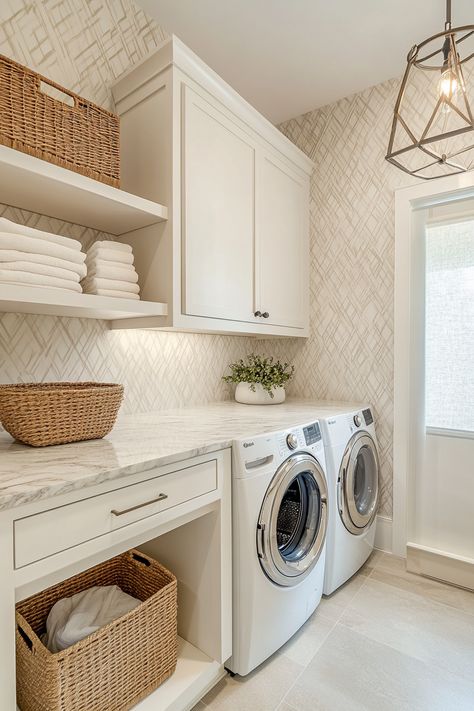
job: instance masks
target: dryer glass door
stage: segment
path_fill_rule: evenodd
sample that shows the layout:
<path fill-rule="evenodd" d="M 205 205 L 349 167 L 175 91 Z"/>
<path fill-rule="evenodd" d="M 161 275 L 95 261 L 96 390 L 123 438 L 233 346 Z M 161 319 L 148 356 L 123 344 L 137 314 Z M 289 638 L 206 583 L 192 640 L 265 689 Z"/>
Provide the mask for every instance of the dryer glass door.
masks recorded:
<path fill-rule="evenodd" d="M 359 432 L 349 442 L 342 460 L 340 474 L 338 482 L 338 501 L 340 514 L 344 524 L 349 531 L 357 535 L 362 534 L 372 523 L 376 515 L 379 495 L 379 460 L 375 442 L 367 432 Z"/>
<path fill-rule="evenodd" d="M 297 584 L 308 575 L 317 563 L 324 545 L 327 525 L 327 488 L 325 476 L 317 460 L 309 454 L 295 454 L 286 461 L 276 473 L 266 493 L 260 513 L 257 531 L 257 549 L 262 568 L 271 580 L 280 586 L 292 586 Z"/>

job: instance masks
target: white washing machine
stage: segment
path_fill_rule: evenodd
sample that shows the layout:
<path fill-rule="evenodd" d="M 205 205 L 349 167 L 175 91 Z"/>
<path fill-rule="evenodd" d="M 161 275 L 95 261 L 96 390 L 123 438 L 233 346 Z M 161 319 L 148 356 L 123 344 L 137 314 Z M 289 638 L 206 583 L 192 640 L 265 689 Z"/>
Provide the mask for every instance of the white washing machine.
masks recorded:
<path fill-rule="evenodd" d="M 240 675 L 246 675 L 281 647 L 304 623 L 319 604 L 323 589 L 328 511 L 324 448 L 319 422 L 315 420 L 303 426 L 293 427 L 287 430 L 233 442 L 233 655 L 226 665 L 229 670 Z"/>
<path fill-rule="evenodd" d="M 374 546 L 376 516 L 379 499 L 379 460 L 373 415 L 370 406 L 361 406 L 360 409 L 342 412 L 334 411 L 320 419 L 325 447 L 328 487 L 329 513 L 324 594 L 329 595 L 356 573 L 368 558 Z"/>

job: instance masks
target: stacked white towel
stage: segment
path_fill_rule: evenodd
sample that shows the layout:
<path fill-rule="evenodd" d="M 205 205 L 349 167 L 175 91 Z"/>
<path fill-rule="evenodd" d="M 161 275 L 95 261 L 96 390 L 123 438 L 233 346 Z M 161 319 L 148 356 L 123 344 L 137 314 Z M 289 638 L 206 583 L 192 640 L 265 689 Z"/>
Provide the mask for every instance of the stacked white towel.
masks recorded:
<path fill-rule="evenodd" d="M 131 245 L 111 241 L 98 241 L 88 250 L 86 258 L 87 276 L 82 282 L 83 292 L 97 295 L 139 300 L 138 276 L 133 265 L 134 258 Z"/>
<path fill-rule="evenodd" d="M 46 232 L 18 224 L 4 218 L 0 218 L 0 283 L 63 289 L 80 293 L 82 289 L 79 282 L 86 274 L 85 260 L 86 256 L 81 250 L 81 243 L 74 239 Z"/>

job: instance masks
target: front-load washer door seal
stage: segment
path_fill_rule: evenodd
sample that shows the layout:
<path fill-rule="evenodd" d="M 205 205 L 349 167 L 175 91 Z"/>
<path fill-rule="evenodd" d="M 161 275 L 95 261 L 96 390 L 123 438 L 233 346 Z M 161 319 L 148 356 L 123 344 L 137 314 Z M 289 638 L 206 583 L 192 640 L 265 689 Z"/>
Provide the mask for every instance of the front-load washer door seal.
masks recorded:
<path fill-rule="evenodd" d="M 362 535 L 375 519 L 379 500 L 379 460 L 376 443 L 367 432 L 357 432 L 348 443 L 342 459 L 338 480 L 337 491 L 339 514 L 344 525 L 349 532 L 355 535 Z"/>
<path fill-rule="evenodd" d="M 257 552 L 262 568 L 270 580 L 278 585 L 287 587 L 297 585 L 313 570 L 322 552 L 326 537 L 328 511 L 327 506 L 327 485 L 324 473 L 318 461 L 311 455 L 304 453 L 295 453 L 282 464 L 273 477 L 264 497 L 257 525 Z"/>

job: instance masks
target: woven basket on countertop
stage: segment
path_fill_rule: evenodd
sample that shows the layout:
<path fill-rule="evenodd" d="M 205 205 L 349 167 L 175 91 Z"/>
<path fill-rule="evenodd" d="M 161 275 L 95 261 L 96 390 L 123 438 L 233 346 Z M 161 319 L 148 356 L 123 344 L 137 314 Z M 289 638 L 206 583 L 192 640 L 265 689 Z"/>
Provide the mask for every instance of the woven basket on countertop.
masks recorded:
<path fill-rule="evenodd" d="M 59 383 L 0 385 L 0 422 L 10 435 L 23 443 L 38 447 L 101 438 L 108 434 L 114 426 L 123 397 L 123 385 L 89 382 Z"/>
<path fill-rule="evenodd" d="M 7 146 L 116 187 L 120 186 L 120 126 L 119 117 L 70 91 L 52 81 L 0 54 L 0 143 Z M 69 105 L 58 97 L 68 96 L 74 105 Z M 49 92 L 44 93 L 42 86 Z"/>
<path fill-rule="evenodd" d="M 17 695 L 20 711 L 126 711 L 150 694 L 175 671 L 177 659 L 177 582 L 175 576 L 154 560 L 138 551 L 131 550 L 29 598 L 17 604 L 16 621 Z M 59 600 L 90 588 L 103 585 L 117 585 L 125 592 L 143 601 L 138 607 L 63 651 L 53 654 L 39 640 L 45 630 L 46 619 L 53 605 Z"/>

